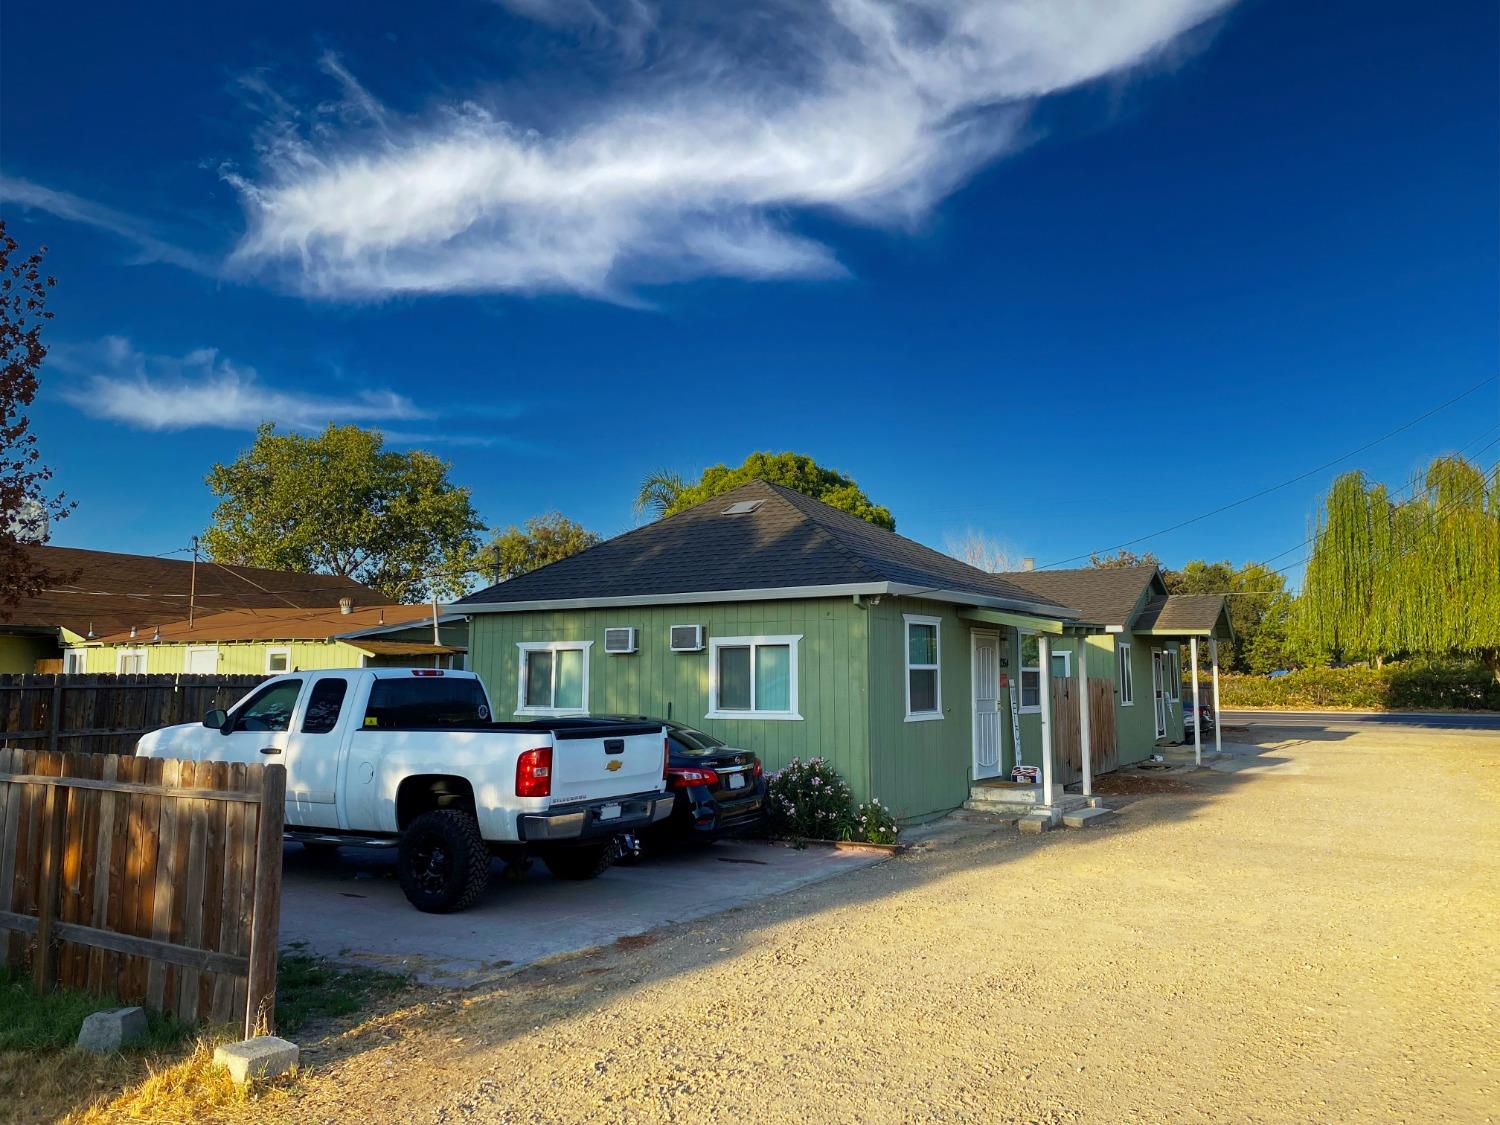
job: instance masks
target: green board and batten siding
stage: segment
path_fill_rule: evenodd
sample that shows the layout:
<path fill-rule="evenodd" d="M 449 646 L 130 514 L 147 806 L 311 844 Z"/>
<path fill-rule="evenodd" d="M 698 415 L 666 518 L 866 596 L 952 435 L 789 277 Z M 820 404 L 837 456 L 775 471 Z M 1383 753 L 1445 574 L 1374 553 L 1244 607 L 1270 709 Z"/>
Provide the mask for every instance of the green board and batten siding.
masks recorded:
<path fill-rule="evenodd" d="M 730 602 L 709 604 L 475 614 L 470 627 L 470 668 L 481 676 L 501 714 L 515 710 L 519 677 L 519 642 L 590 641 L 588 709 L 596 713 L 650 714 L 680 720 L 758 754 L 769 770 L 779 769 L 794 757 L 824 756 L 848 780 L 859 800 L 870 794 L 868 661 L 869 633 L 866 611 L 848 598 Z M 714 637 L 801 635 L 798 656 L 798 695 L 801 720 L 708 719 L 709 671 L 708 641 Z M 670 652 L 669 631 L 672 625 L 703 625 L 705 648 L 701 653 Z M 604 653 L 604 629 L 634 626 L 639 651 L 626 655 Z"/>

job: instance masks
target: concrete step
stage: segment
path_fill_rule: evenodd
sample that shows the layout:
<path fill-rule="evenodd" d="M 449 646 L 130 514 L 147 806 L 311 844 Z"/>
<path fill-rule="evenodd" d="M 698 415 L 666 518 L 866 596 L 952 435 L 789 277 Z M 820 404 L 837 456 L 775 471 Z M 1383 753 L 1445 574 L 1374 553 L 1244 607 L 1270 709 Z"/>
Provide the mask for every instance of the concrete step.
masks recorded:
<path fill-rule="evenodd" d="M 1042 798 L 1040 786 L 1008 786 L 979 784 L 970 787 L 970 799 L 975 802 L 1014 805 L 1037 805 L 1045 803 Z"/>
<path fill-rule="evenodd" d="M 1100 806 L 1089 806 L 1068 811 L 1063 814 L 1062 821 L 1065 826 L 1071 828 L 1083 828 L 1089 823 L 1113 814 L 1113 810 Z"/>

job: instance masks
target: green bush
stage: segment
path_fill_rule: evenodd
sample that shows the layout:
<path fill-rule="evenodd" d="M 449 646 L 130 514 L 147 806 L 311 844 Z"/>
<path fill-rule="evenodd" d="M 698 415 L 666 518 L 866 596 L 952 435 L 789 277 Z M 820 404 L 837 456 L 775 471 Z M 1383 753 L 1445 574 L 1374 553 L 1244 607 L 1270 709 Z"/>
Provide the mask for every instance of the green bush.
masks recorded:
<path fill-rule="evenodd" d="M 1457 659 L 1442 660 L 1412 659 L 1378 667 L 1308 668 L 1274 679 L 1251 675 L 1221 674 L 1221 705 L 1224 709 L 1249 708 L 1289 709 L 1312 708 L 1363 710 L 1451 709 L 1500 710 L 1500 685 L 1481 661 Z"/>
<path fill-rule="evenodd" d="M 768 810 L 773 831 L 783 835 L 812 839 L 894 843 L 899 832 L 892 812 L 877 799 L 854 808 L 850 786 L 824 758 L 815 757 L 804 761 L 794 758 L 787 767 L 768 778 Z"/>
<path fill-rule="evenodd" d="M 883 844 L 895 844 L 900 830 L 891 811 L 875 797 L 870 802 L 859 805 L 852 813 L 842 838 L 847 840 Z"/>

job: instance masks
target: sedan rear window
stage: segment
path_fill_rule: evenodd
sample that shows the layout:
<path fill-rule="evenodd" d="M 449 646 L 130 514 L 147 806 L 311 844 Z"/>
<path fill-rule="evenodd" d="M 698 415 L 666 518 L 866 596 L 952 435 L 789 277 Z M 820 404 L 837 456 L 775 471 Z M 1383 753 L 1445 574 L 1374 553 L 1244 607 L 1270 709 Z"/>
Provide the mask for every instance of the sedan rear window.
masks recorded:
<path fill-rule="evenodd" d="M 687 756 L 702 756 L 724 748 L 726 744 L 711 735 L 689 727 L 678 726 L 671 728 L 671 737 L 677 745 L 675 749 Z"/>
<path fill-rule="evenodd" d="M 376 680 L 372 686 L 363 725 L 367 729 L 415 729 L 435 727 L 469 727 L 488 724 L 493 720 L 480 681 L 474 679 L 418 678 L 383 677 Z"/>

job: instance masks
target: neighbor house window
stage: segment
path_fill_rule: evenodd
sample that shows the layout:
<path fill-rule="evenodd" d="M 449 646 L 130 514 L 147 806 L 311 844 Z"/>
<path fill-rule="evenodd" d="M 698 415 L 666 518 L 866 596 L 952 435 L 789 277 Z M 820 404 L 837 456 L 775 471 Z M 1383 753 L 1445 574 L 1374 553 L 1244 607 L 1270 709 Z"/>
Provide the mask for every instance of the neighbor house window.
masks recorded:
<path fill-rule="evenodd" d="M 913 615 L 904 615 L 906 638 L 906 721 L 919 721 L 942 718 L 940 671 L 940 619 Z"/>
<path fill-rule="evenodd" d="M 147 670 L 147 655 L 145 649 L 128 649 L 119 651 L 117 658 L 117 674 L 145 674 Z"/>
<path fill-rule="evenodd" d="M 1039 711 L 1041 700 L 1040 647 L 1037 636 L 1023 634 L 1021 638 L 1021 711 Z M 1053 679 L 1069 679 L 1071 664 L 1071 652 L 1052 652 L 1051 657 L 1051 675 Z"/>
<path fill-rule="evenodd" d="M 1131 645 L 1122 643 L 1117 646 L 1117 677 L 1119 688 L 1120 705 L 1125 706 L 1133 705 L 1133 671 L 1131 661 Z"/>
<path fill-rule="evenodd" d="M 589 655 L 590 642 L 518 642 L 520 653 L 518 685 L 517 713 L 556 715 L 586 713 L 588 709 Z"/>
<path fill-rule="evenodd" d="M 64 673 L 71 675 L 84 673 L 86 669 L 86 652 L 78 650 L 69 650 L 64 653 Z"/>
<path fill-rule="evenodd" d="M 284 673 L 290 670 L 290 648 L 272 648 L 267 650 L 266 657 L 266 674 L 277 674 Z"/>
<path fill-rule="evenodd" d="M 710 689 L 708 718 L 802 719 L 798 709 L 798 649 L 802 635 L 748 637 L 714 637 L 709 642 Z"/>

